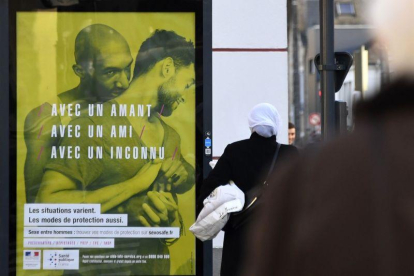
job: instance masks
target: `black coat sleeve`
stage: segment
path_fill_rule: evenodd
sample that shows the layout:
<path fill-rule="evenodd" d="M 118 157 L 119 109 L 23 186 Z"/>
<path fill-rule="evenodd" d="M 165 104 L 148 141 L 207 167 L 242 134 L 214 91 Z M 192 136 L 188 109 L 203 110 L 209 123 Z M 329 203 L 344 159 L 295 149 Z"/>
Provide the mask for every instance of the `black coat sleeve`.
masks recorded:
<path fill-rule="evenodd" d="M 231 147 L 232 146 L 228 145 L 225 150 L 223 154 L 218 161 L 215 167 L 209 174 L 207 178 L 203 181 L 203 185 L 201 186 L 201 190 L 200 195 L 197 200 L 197 205 L 202 206 L 204 199 L 213 191 L 218 187 L 222 185 L 228 184 L 231 179 L 232 181 L 232 161 Z"/>

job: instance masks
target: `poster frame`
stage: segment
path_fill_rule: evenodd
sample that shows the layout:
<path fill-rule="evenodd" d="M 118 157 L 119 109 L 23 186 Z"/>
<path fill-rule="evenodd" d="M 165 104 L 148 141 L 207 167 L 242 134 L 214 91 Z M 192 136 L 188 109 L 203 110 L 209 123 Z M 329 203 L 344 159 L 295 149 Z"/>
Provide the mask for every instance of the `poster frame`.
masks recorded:
<path fill-rule="evenodd" d="M 0 140 L 0 156 L 9 158 L 0 158 L 0 184 L 2 188 L 0 195 L 0 268 L 2 275 L 16 275 L 16 243 L 17 221 L 16 212 L 17 208 L 16 201 L 17 196 L 16 185 L 17 170 L 16 166 L 17 158 L 17 93 L 16 86 L 17 82 L 16 57 L 16 14 L 20 11 L 27 11 L 34 12 L 55 9 L 59 12 L 195 12 L 196 18 L 196 152 L 196 192 L 202 181 L 208 174 L 210 169 L 208 164 L 212 157 L 204 154 L 204 146 L 203 141 L 205 133 L 212 130 L 212 0 L 84 0 L 65 0 L 60 2 L 79 2 L 75 5 L 63 6 L 52 5 L 57 0 L 35 0 L 31 1 L 19 0 L 0 0 L 0 57 L 0 85 L 1 89 L 0 96 L 0 123 L 1 127 Z M 212 276 L 212 242 L 202 243 L 197 240 L 196 245 L 196 275 L 205 276 Z"/>

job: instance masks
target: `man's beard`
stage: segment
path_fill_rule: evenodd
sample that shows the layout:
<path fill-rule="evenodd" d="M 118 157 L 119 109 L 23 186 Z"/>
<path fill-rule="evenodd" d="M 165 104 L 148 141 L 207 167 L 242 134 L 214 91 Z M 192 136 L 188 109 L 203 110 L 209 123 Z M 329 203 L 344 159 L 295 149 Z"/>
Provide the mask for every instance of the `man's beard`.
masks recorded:
<path fill-rule="evenodd" d="M 182 103 L 182 98 L 178 93 L 174 96 L 172 96 L 173 92 L 169 89 L 168 88 L 169 84 L 171 84 L 171 81 L 168 81 L 168 82 L 160 86 L 159 85 L 158 92 L 158 104 L 157 104 L 160 115 L 167 117 L 169 117 L 178 106 L 181 101 Z"/>

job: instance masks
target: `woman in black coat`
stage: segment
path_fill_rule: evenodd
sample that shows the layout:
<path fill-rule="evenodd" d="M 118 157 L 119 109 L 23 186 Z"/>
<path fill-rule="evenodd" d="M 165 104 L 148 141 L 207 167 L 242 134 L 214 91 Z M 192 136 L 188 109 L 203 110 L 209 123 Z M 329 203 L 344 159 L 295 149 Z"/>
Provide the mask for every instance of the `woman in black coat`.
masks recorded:
<path fill-rule="evenodd" d="M 259 104 L 253 108 L 249 115 L 249 123 L 252 133 L 250 139 L 239 141 L 228 145 L 215 167 L 203 183 L 198 201 L 200 207 L 203 201 L 213 190 L 222 185 L 228 184 L 231 179 L 244 192 L 249 191 L 252 187 L 265 181 L 278 145 L 276 141 L 276 137 L 280 123 L 280 117 L 276 109 L 271 104 Z M 226 228 L 225 233 L 221 271 L 221 276 L 235 276 L 241 274 L 240 267 L 249 260 L 243 260 L 243 256 L 247 249 L 245 239 L 249 239 L 249 226 L 252 224 L 250 220 L 235 230 Z M 297 149 L 293 146 L 285 145 L 281 145 L 274 169 L 275 170 L 288 159 L 298 155 Z"/>

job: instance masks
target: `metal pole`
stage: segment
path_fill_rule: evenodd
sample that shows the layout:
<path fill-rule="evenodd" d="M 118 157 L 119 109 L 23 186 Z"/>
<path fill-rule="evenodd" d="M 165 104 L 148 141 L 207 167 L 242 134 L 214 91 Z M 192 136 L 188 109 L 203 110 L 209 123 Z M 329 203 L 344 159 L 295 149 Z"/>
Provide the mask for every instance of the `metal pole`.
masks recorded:
<path fill-rule="evenodd" d="M 2 222 L 0 225 L 0 270 L 2 275 L 9 275 L 10 259 L 9 245 L 11 244 L 16 245 L 12 239 L 9 231 L 10 213 L 10 207 L 9 200 L 17 200 L 14 198 L 10 199 L 9 188 L 14 186 L 10 185 L 9 172 L 9 155 L 10 147 L 9 124 L 9 39 L 9 1 L 5 0 L 0 0 L 0 39 L 2 42 L 0 45 L 0 57 L 1 61 L 0 66 L 0 87 L 2 92 L 0 94 L 0 115 L 2 119 L 1 123 L 0 123 L 2 131 L 0 138 L 0 156 L 2 156 L 0 163 L 0 184 L 2 187 L 2 192 L 0 196 L 0 214 Z"/>
<path fill-rule="evenodd" d="M 322 100 L 322 132 L 323 140 L 326 141 L 332 140 L 335 136 L 335 98 L 334 67 L 335 63 L 334 52 L 334 0 L 320 0 L 320 34 L 321 56 L 321 61 L 322 69 L 321 74 L 322 78 L 321 82 Z"/>
<path fill-rule="evenodd" d="M 206 178 L 211 170 L 209 163 L 212 159 L 212 147 L 214 147 L 214 139 L 212 131 L 212 57 L 212 0 L 204 0 L 203 3 L 203 84 L 203 107 L 201 112 L 203 112 L 203 129 L 201 137 L 203 145 L 202 153 L 203 155 L 203 179 Z M 203 270 L 202 274 L 197 273 L 197 275 L 209 276 L 213 276 L 213 246 L 212 241 L 205 241 L 203 244 Z M 204 149 L 204 140 L 206 137 L 209 131 L 209 136 L 213 142 L 211 149 L 211 155 L 206 155 Z"/>

